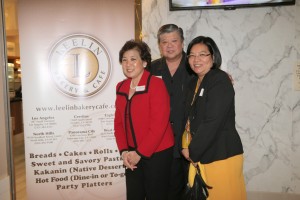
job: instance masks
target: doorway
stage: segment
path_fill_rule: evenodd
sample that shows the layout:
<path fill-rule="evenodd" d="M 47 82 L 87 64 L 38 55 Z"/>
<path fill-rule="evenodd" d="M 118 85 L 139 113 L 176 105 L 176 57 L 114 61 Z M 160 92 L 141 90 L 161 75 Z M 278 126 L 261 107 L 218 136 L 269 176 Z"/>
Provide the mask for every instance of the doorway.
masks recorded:
<path fill-rule="evenodd" d="M 3 57 L 3 62 L 7 65 L 3 66 L 5 73 L 2 82 L 3 82 L 2 87 L 7 87 L 1 91 L 5 91 L 4 98 L 7 102 L 6 106 L 7 112 L 4 116 L 8 123 L 7 127 L 11 127 L 4 133 L 7 140 L 5 145 L 10 147 L 7 148 L 10 151 L 8 160 L 8 169 L 10 176 L 9 199 L 18 200 L 26 200 L 26 180 L 25 169 L 24 146 L 23 121 L 21 76 L 21 68 L 19 48 L 18 17 L 17 19 L 17 0 L 1 0 L 1 13 L 4 19 L 5 24 L 3 24 L 1 19 L 1 26 L 4 32 L 3 37 L 4 48 Z M 9 200 L 7 196 L 1 196 L 1 199 Z"/>

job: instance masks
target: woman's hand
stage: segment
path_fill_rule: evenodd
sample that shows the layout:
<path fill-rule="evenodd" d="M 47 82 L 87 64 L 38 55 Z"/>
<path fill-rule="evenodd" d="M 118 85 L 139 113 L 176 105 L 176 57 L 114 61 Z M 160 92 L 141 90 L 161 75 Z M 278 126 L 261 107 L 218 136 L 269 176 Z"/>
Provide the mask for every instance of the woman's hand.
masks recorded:
<path fill-rule="evenodd" d="M 184 148 L 183 150 L 182 148 L 182 153 L 184 157 L 196 167 L 197 165 L 197 163 L 194 163 L 189 156 L 189 149 L 188 148 Z"/>
<path fill-rule="evenodd" d="M 136 165 L 139 161 L 141 157 L 134 151 L 130 151 L 130 152 L 127 151 L 122 153 L 123 164 L 124 164 L 126 168 L 131 168 L 129 169 L 134 170 L 136 167 L 137 169 Z"/>
<path fill-rule="evenodd" d="M 189 156 L 189 149 L 188 148 L 184 148 L 183 150 L 182 148 L 182 153 L 184 157 L 188 160 L 190 159 Z"/>
<path fill-rule="evenodd" d="M 130 152 L 126 151 L 124 152 L 123 152 L 121 156 L 123 160 L 123 165 L 127 168 L 125 169 L 130 168 L 131 170 L 135 170 L 133 169 L 136 168 L 135 166 L 130 163 L 130 160 L 129 153 Z"/>
<path fill-rule="evenodd" d="M 128 152 L 129 155 L 128 156 L 129 160 L 128 158 L 130 164 L 136 168 L 136 164 L 137 165 L 141 158 L 142 157 L 135 152 L 137 151 L 132 151 Z"/>

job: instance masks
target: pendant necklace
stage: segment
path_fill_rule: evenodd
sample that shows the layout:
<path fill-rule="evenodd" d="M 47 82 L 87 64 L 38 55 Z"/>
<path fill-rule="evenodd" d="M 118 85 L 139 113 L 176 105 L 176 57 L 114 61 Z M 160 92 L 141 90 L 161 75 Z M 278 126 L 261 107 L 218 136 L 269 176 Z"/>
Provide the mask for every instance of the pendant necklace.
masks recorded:
<path fill-rule="evenodd" d="M 133 88 L 132 84 L 132 80 L 130 83 L 130 88 L 134 90 L 135 90 L 137 86 L 134 86 Z"/>

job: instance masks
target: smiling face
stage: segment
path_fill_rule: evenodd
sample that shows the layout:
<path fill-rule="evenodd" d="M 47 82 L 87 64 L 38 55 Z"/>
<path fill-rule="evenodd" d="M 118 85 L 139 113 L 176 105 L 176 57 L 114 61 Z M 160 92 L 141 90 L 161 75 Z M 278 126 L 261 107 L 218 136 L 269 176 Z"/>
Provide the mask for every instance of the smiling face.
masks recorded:
<path fill-rule="evenodd" d="M 207 46 L 208 45 L 206 45 L 202 43 L 198 43 L 194 45 L 193 45 L 188 56 L 188 61 L 191 68 L 200 78 L 202 77 L 212 68 L 213 64 L 213 58 Z"/>
<path fill-rule="evenodd" d="M 175 60 L 181 58 L 183 49 L 183 42 L 178 32 L 176 31 L 168 33 L 166 33 L 160 35 L 159 46 L 160 51 L 163 57 L 164 57 L 168 60 Z"/>
<path fill-rule="evenodd" d="M 144 69 L 145 65 L 146 67 L 147 62 L 146 62 L 141 59 L 139 51 L 135 49 L 131 49 L 124 52 L 121 62 L 122 68 L 124 74 L 127 78 L 131 78 L 137 85 L 137 83 L 140 79 L 143 73 Z"/>

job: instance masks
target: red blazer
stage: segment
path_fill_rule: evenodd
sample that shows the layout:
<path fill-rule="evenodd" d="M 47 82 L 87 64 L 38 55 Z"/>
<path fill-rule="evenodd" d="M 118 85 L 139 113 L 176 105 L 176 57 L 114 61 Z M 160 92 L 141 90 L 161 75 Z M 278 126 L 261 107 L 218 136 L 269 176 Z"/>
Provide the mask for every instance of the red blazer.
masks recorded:
<path fill-rule="evenodd" d="M 149 71 L 144 71 L 135 93 L 129 101 L 128 96 L 131 79 L 127 79 L 117 84 L 116 91 L 116 101 L 115 103 L 116 107 L 114 123 L 115 135 L 119 151 L 121 152 L 129 149 L 127 142 L 127 139 L 125 125 L 125 115 L 126 107 L 129 106 L 129 118 L 133 140 L 135 144 L 136 151 L 140 156 L 148 158 L 154 153 L 164 150 L 173 146 L 174 144 L 174 137 L 170 122 L 169 123 L 170 111 L 170 102 L 168 93 L 163 81 L 159 78 L 150 75 Z"/>

